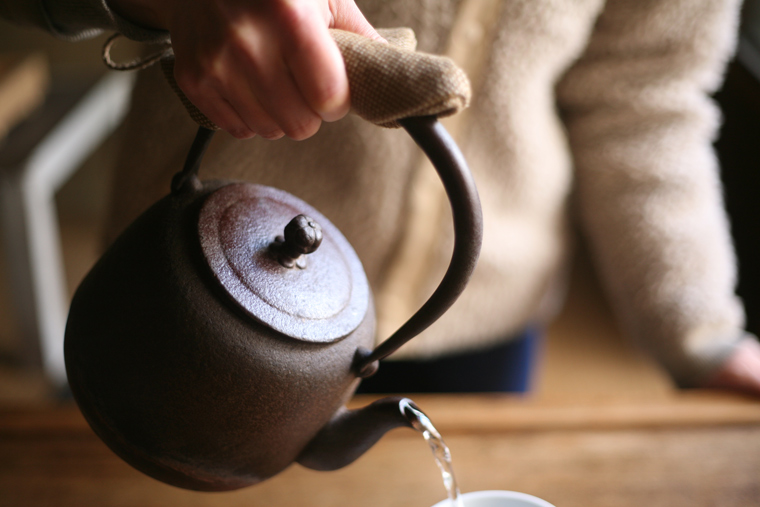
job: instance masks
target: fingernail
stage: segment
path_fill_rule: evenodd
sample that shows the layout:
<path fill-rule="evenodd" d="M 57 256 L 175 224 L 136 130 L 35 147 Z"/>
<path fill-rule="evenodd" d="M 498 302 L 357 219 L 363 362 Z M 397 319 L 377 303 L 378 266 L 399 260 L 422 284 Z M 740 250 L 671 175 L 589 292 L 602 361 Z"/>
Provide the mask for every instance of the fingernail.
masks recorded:
<path fill-rule="evenodd" d="M 350 104 L 346 97 L 339 96 L 333 96 L 331 99 L 325 102 L 317 113 L 323 121 L 329 122 L 336 121 L 344 117 L 347 113 L 350 107 Z"/>
<path fill-rule="evenodd" d="M 248 129 L 234 129 L 229 131 L 232 136 L 238 139 L 249 139 L 255 136 L 254 132 Z"/>
<path fill-rule="evenodd" d="M 284 132 L 278 130 L 278 131 L 263 133 L 258 134 L 263 138 L 269 140 L 277 140 L 283 137 L 284 136 Z"/>

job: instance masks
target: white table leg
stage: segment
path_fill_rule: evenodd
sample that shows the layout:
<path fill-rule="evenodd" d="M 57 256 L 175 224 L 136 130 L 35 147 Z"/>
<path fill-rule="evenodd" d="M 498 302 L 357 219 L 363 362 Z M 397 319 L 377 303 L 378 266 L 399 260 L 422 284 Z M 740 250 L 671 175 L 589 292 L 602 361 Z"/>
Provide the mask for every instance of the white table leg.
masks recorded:
<path fill-rule="evenodd" d="M 112 73 L 101 79 L 69 113 L 45 137 L 34 149 L 19 170 L 9 172 L 15 177 L 5 177 L 0 181 L 3 221 L 13 298 L 19 308 L 23 337 L 27 342 L 23 348 L 24 360 L 28 363 L 41 365 L 50 379 L 61 385 L 66 380 L 63 358 L 63 342 L 65 322 L 68 306 L 55 201 L 55 194 L 71 175 L 120 123 L 127 111 L 134 75 L 122 73 Z"/>

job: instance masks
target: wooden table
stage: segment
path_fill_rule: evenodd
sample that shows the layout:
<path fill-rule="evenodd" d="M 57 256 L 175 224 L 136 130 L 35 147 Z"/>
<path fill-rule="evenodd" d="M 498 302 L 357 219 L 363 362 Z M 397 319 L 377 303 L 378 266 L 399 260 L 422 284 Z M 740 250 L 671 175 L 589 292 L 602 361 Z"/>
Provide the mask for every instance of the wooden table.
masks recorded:
<path fill-rule="evenodd" d="M 540 496 L 560 507 L 755 507 L 760 506 L 760 404 L 757 400 L 714 393 L 679 393 L 663 399 L 591 400 L 548 400 L 500 396 L 413 396 L 440 430 L 451 449 L 462 490 L 513 489 Z M 424 440 L 410 429 L 395 429 L 354 464 L 337 472 L 319 473 L 296 466 L 262 484 L 232 493 L 197 493 L 166 486 L 143 475 L 121 462 L 94 436 L 73 405 L 44 409 L 0 410 L 0 506 L 166 506 L 327 507 L 348 506 L 427 507 L 444 497 L 440 476 Z M 355 401 L 364 405 L 367 397 Z"/>

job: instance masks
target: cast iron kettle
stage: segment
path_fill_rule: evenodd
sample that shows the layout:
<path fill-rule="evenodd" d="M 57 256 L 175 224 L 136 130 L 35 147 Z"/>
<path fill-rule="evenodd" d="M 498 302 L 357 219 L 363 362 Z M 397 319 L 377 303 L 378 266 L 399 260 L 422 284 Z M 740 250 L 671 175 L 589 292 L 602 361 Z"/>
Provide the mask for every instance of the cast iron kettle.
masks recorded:
<path fill-rule="evenodd" d="M 131 465 L 154 478 L 179 487 L 209 491 L 231 490 L 260 482 L 296 462 L 313 469 L 330 470 L 350 464 L 391 428 L 408 424 L 402 398 L 388 397 L 356 411 L 344 407 L 362 378 L 374 374 L 380 361 L 442 316 L 463 290 L 476 263 L 481 241 L 482 221 L 477 191 L 463 157 L 443 127 L 431 116 L 399 121 L 432 161 L 442 180 L 452 206 L 456 239 L 451 264 L 438 289 L 415 315 L 391 337 L 375 349 L 375 314 L 366 276 L 354 251 L 338 230 L 314 208 L 284 191 L 249 183 L 198 180 L 200 161 L 213 132 L 201 126 L 182 171 L 173 180 L 171 193 L 151 207 L 120 236 L 89 273 L 76 292 L 70 310 L 64 345 L 67 373 L 72 392 L 90 426 L 109 447 Z"/>

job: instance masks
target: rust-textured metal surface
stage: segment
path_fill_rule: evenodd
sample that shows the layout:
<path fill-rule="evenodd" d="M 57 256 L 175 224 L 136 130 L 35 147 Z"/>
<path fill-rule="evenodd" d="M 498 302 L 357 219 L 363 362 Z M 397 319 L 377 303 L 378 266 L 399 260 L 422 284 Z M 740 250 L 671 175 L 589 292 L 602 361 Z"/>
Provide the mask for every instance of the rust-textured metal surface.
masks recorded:
<path fill-rule="evenodd" d="M 209 270 L 197 238 L 198 215 L 205 199 L 227 183 L 206 181 L 198 190 L 192 185 L 159 201 L 141 216 L 114 242 L 77 289 L 69 314 L 64 349 L 69 383 L 80 409 L 97 435 L 125 461 L 154 478 L 182 488 L 210 491 L 228 490 L 254 484 L 274 475 L 293 463 L 318 433 L 324 432 L 359 383 L 352 370 L 356 350 L 372 346 L 375 329 L 374 307 L 370 303 L 362 321 L 350 335 L 328 344 L 293 339 L 249 317 L 230 301 Z M 311 453 L 309 458 L 319 463 L 338 459 Z M 357 436 L 366 430 L 358 418 Z"/>
<path fill-rule="evenodd" d="M 215 277 L 234 302 L 248 315 L 290 337 L 313 342 L 332 342 L 352 332 L 363 321 L 369 302 L 369 287 L 361 264 L 353 249 L 334 225 L 314 208 L 290 194 L 274 188 L 245 183 L 236 183 L 221 188 L 208 197 L 202 207 L 198 223 L 199 237 L 203 253 Z M 322 227 L 323 237 L 318 249 L 306 255 L 304 269 L 284 267 L 278 260 L 277 239 L 291 220 L 299 214 L 309 215 Z"/>

